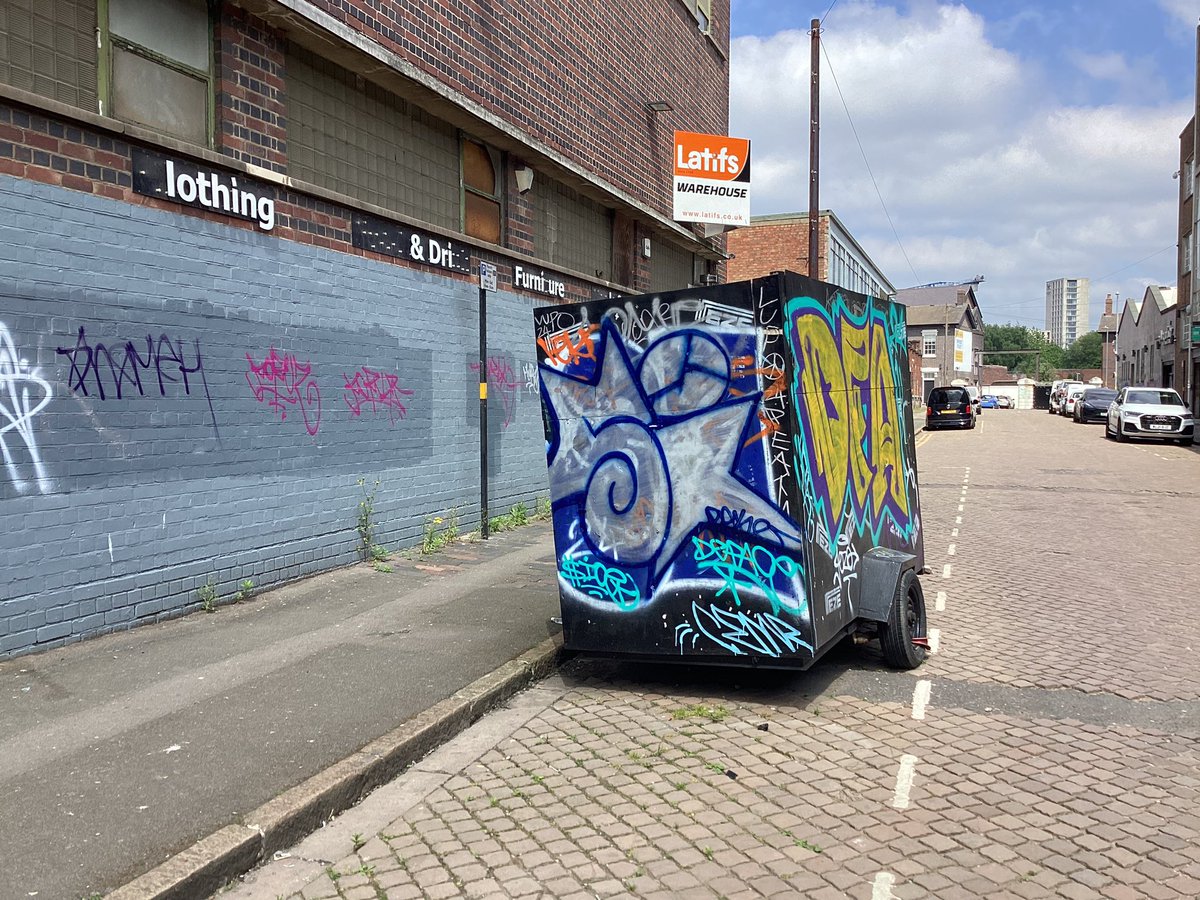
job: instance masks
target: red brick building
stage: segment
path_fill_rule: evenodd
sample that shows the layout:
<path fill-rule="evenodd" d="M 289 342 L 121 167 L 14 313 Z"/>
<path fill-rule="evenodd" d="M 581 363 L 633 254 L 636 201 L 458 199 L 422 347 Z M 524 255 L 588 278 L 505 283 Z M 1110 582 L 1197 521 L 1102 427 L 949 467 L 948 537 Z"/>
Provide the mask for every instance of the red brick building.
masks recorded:
<path fill-rule="evenodd" d="M 727 264 L 728 281 L 740 281 L 784 269 L 808 275 L 809 241 L 809 219 L 807 214 L 782 214 L 751 217 L 751 226 L 735 229 L 727 235 L 727 248 L 731 256 Z M 888 297 L 896 292 L 893 286 L 832 211 L 822 210 L 818 219 L 819 272 L 812 274 L 819 279 L 856 291 L 874 296 Z"/>

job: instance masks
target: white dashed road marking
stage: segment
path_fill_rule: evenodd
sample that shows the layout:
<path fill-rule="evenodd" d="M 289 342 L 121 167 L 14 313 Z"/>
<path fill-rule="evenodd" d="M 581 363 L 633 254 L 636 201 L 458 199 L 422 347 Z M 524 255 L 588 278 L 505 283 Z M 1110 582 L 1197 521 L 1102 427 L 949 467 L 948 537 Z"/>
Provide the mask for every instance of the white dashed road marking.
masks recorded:
<path fill-rule="evenodd" d="M 945 610 L 946 600 L 946 591 L 938 591 L 936 597 L 935 610 L 940 612 Z"/>
<path fill-rule="evenodd" d="M 948 555 L 952 556 L 956 554 L 956 544 L 951 543 L 948 548 Z"/>
<path fill-rule="evenodd" d="M 919 759 L 914 755 L 906 754 L 901 757 L 899 769 L 897 776 L 895 792 L 892 805 L 897 809 L 907 809 L 909 805 L 911 792 L 915 775 L 916 765 Z"/>
<path fill-rule="evenodd" d="M 929 643 L 929 654 L 935 654 L 938 652 L 940 644 L 940 629 L 929 629 L 928 641 Z"/>
<path fill-rule="evenodd" d="M 923 679 L 918 681 L 914 691 L 912 706 L 912 718 L 915 720 L 923 720 L 925 717 L 926 710 L 931 694 L 931 683 L 928 679 Z"/>
<path fill-rule="evenodd" d="M 942 576 L 945 580 L 951 577 L 952 568 L 952 564 L 948 563 L 944 565 Z"/>
<path fill-rule="evenodd" d="M 962 516 L 957 516 L 955 522 L 956 520 L 956 524 L 961 524 L 962 522 Z"/>
<path fill-rule="evenodd" d="M 880 872 L 876 876 L 872 886 L 872 891 L 871 900 L 894 900 L 894 895 L 891 889 L 895 882 L 895 877 L 892 873 L 884 872 Z"/>
<path fill-rule="evenodd" d="M 959 533 L 959 529 L 955 527 L 952 531 L 951 536 L 953 537 L 957 537 Z"/>

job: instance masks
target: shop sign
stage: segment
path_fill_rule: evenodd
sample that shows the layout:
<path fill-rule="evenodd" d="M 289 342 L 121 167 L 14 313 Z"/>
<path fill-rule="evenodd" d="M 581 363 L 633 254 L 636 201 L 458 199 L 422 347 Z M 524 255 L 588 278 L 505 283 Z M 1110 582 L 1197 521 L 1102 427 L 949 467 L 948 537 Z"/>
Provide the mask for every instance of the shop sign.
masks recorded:
<path fill-rule="evenodd" d="M 565 282 L 547 276 L 544 270 L 534 273 L 518 265 L 514 269 L 514 286 L 520 288 L 560 298 L 565 298 L 566 286 Z"/>
<path fill-rule="evenodd" d="M 355 248 L 372 251 L 398 259 L 467 274 L 471 274 L 470 259 L 470 247 L 447 238 L 433 235 L 418 229 L 363 214 L 356 214 L 352 221 L 352 243 Z"/>
<path fill-rule="evenodd" d="M 270 187 L 242 176 L 236 176 L 197 166 L 192 163 L 135 147 L 132 152 L 133 174 L 133 189 L 136 193 L 223 215 L 253 222 L 263 231 L 271 231 L 275 224 L 275 193 Z"/>
<path fill-rule="evenodd" d="M 734 226 L 750 225 L 750 141 L 726 136 L 678 131 L 674 134 L 674 160 L 673 218 L 677 221 Z"/>

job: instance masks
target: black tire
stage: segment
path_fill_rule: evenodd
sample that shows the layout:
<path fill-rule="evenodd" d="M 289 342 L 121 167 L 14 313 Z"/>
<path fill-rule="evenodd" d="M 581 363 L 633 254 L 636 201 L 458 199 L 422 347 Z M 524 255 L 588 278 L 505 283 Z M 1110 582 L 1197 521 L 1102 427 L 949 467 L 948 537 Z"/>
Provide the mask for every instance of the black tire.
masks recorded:
<path fill-rule="evenodd" d="M 1118 443 L 1124 443 L 1127 439 L 1122 430 L 1120 421 L 1118 421 L 1115 433 L 1115 438 Z"/>
<path fill-rule="evenodd" d="M 1107 417 L 1103 425 L 1105 429 L 1104 434 L 1106 439 L 1113 440 L 1114 436 L 1113 432 L 1109 429 L 1109 423 Z"/>
<path fill-rule="evenodd" d="M 915 669 L 926 659 L 927 651 L 925 647 L 913 643 L 914 638 L 927 639 L 928 635 L 925 602 L 922 588 L 915 570 L 909 569 L 903 573 L 897 584 L 887 622 L 879 626 L 879 638 L 885 662 L 889 667 L 907 670 Z"/>

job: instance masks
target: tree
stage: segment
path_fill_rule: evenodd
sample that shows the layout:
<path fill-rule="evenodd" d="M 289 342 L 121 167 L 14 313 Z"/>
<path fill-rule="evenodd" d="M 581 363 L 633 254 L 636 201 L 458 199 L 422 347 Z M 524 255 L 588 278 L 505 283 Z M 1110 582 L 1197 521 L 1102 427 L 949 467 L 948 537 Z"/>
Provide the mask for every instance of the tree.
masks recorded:
<path fill-rule="evenodd" d="M 1086 369 L 1101 369 L 1101 362 L 1102 342 L 1100 334 L 1096 332 L 1088 332 L 1081 336 L 1068 347 L 1063 356 L 1060 368 L 1079 370 Z"/>
<path fill-rule="evenodd" d="M 1004 365 L 1015 374 L 1029 376 L 1041 381 L 1050 379 L 1062 363 L 1063 350 L 1047 340 L 1041 331 L 1023 326 L 1009 324 L 1001 325 L 984 324 L 984 349 L 988 354 L 985 359 L 985 363 Z M 1040 357 L 1035 353 L 1028 353 L 1007 355 L 995 352 L 1005 350 L 1040 351 Z"/>

